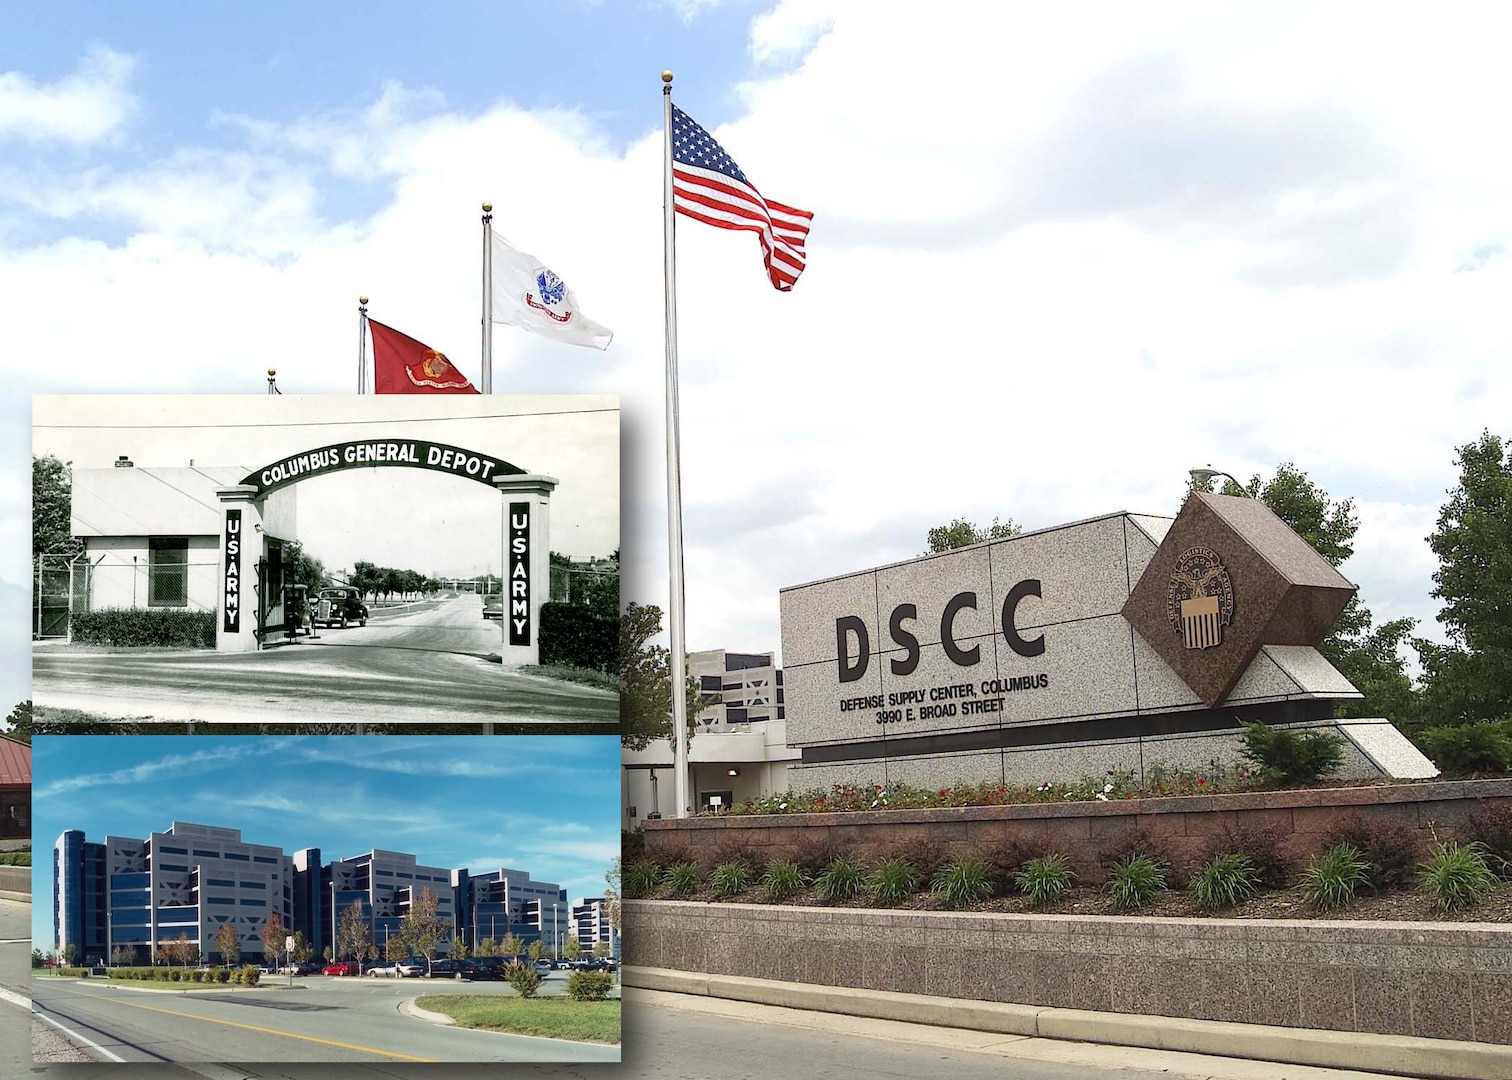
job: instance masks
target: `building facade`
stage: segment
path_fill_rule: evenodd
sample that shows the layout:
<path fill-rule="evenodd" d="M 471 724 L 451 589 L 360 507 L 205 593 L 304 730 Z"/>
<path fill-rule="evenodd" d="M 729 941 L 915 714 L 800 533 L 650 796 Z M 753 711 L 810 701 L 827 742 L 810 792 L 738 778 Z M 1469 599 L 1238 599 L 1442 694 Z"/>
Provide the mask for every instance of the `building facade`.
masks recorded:
<path fill-rule="evenodd" d="M 470 948 L 487 938 L 497 941 L 511 934 L 519 937 L 526 945 L 539 939 L 548 953 L 558 953 L 569 930 L 569 911 L 566 890 L 556 884 L 533 880 L 528 872 L 504 868 L 475 874 L 465 870 L 453 870 L 452 881 L 459 926 Z"/>
<path fill-rule="evenodd" d="M 619 942 L 609 919 L 604 897 L 578 899 L 572 906 L 572 933 L 585 953 L 591 953 L 601 943 L 609 947 L 611 955 L 619 956 Z"/>

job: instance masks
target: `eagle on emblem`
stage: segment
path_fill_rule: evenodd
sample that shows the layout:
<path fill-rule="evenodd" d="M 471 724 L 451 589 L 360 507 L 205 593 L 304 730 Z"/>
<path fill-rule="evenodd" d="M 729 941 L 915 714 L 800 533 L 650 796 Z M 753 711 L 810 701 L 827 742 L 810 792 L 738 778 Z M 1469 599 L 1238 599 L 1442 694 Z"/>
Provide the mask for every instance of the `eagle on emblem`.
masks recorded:
<path fill-rule="evenodd" d="M 566 292 L 566 287 L 564 282 L 548 268 L 540 268 L 535 275 L 539 294 L 543 302 L 549 305 L 560 303 L 564 299 Z"/>

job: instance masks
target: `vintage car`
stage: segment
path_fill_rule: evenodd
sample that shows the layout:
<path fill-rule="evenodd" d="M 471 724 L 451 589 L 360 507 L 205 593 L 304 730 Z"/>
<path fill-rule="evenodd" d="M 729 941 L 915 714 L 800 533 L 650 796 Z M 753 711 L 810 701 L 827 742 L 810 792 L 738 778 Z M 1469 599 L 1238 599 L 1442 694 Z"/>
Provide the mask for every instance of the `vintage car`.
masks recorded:
<path fill-rule="evenodd" d="M 503 619 L 503 593 L 493 593 L 484 596 L 482 614 L 485 619 L 494 618 Z"/>
<path fill-rule="evenodd" d="M 365 627 L 369 612 L 358 589 L 351 587 L 328 587 L 320 590 L 317 599 L 311 607 L 311 621 L 314 625 L 344 627 L 352 623 Z"/>

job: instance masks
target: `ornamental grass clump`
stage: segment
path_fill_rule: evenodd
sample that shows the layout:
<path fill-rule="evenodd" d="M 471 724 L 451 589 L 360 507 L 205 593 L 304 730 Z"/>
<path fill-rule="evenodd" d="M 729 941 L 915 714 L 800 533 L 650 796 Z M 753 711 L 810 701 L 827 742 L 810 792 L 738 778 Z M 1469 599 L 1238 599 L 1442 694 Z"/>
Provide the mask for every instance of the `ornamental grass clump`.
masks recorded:
<path fill-rule="evenodd" d="M 1033 906 L 1041 906 L 1062 900 L 1068 895 L 1075 880 L 1075 876 L 1066 857 L 1058 852 L 1027 861 L 1015 877 L 1020 889 Z"/>
<path fill-rule="evenodd" d="M 687 896 L 697 891 L 700 886 L 700 876 L 698 866 L 691 861 L 682 861 L 666 867 L 662 875 L 661 882 L 671 896 Z"/>
<path fill-rule="evenodd" d="M 1447 912 L 1471 906 L 1492 894 L 1498 886 L 1498 879 L 1487 858 L 1485 847 L 1478 843 L 1460 844 L 1450 842 L 1436 845 L 1419 872 L 1419 882 L 1423 890 L 1431 895 L 1439 908 Z"/>
<path fill-rule="evenodd" d="M 857 860 L 848 856 L 840 856 L 833 859 L 814 879 L 814 886 L 820 898 L 827 902 L 837 902 L 851 900 L 860 893 L 866 878 L 866 868 Z"/>
<path fill-rule="evenodd" d="M 740 894 L 750 886 L 755 876 L 753 869 L 749 863 L 743 860 L 733 860 L 719 865 L 710 872 L 709 881 L 717 894 L 726 897 Z"/>
<path fill-rule="evenodd" d="M 1338 909 L 1352 902 L 1360 889 L 1369 886 L 1368 863 L 1355 848 L 1346 843 L 1339 843 L 1314 858 L 1303 872 L 1300 884 L 1301 895 L 1312 905 L 1322 910 Z"/>
<path fill-rule="evenodd" d="M 931 880 L 931 892 L 954 909 L 961 909 L 991 897 L 993 890 L 991 867 L 981 859 L 966 857 L 953 860 L 938 870 Z"/>
<path fill-rule="evenodd" d="M 1121 859 L 1114 864 L 1103 887 L 1113 900 L 1115 908 L 1122 911 L 1134 910 L 1148 905 L 1157 893 L 1166 889 L 1165 869 L 1161 864 L 1147 855 L 1135 854 Z"/>
<path fill-rule="evenodd" d="M 894 856 L 886 859 L 875 867 L 867 878 L 866 887 L 874 903 L 883 907 L 894 907 L 917 892 L 921 883 L 920 872 L 911 861 L 900 856 Z"/>
<path fill-rule="evenodd" d="M 1232 853 L 1225 853 L 1217 856 L 1199 870 L 1193 879 L 1192 887 L 1199 906 L 1209 910 L 1229 908 L 1257 894 L 1259 876 L 1254 865 L 1247 857 Z"/>
<path fill-rule="evenodd" d="M 662 869 L 654 860 L 640 859 L 624 867 L 622 884 L 627 897 L 633 899 L 648 897 L 656 888 L 661 881 Z"/>
<path fill-rule="evenodd" d="M 785 899 L 797 893 L 807 886 L 808 880 L 802 869 L 796 862 L 782 858 L 774 858 L 768 862 L 766 870 L 759 883 L 769 899 L 775 901 Z"/>

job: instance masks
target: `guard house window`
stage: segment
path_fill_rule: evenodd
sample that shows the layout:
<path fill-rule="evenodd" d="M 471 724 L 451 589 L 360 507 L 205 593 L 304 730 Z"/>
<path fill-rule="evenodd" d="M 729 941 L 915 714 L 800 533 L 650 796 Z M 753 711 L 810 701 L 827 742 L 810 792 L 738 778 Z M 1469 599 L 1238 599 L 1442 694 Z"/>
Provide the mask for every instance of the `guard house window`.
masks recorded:
<path fill-rule="evenodd" d="M 148 601 L 149 607 L 186 607 L 188 602 L 187 593 L 188 565 L 188 537 L 150 537 L 149 542 L 149 564 Z"/>

